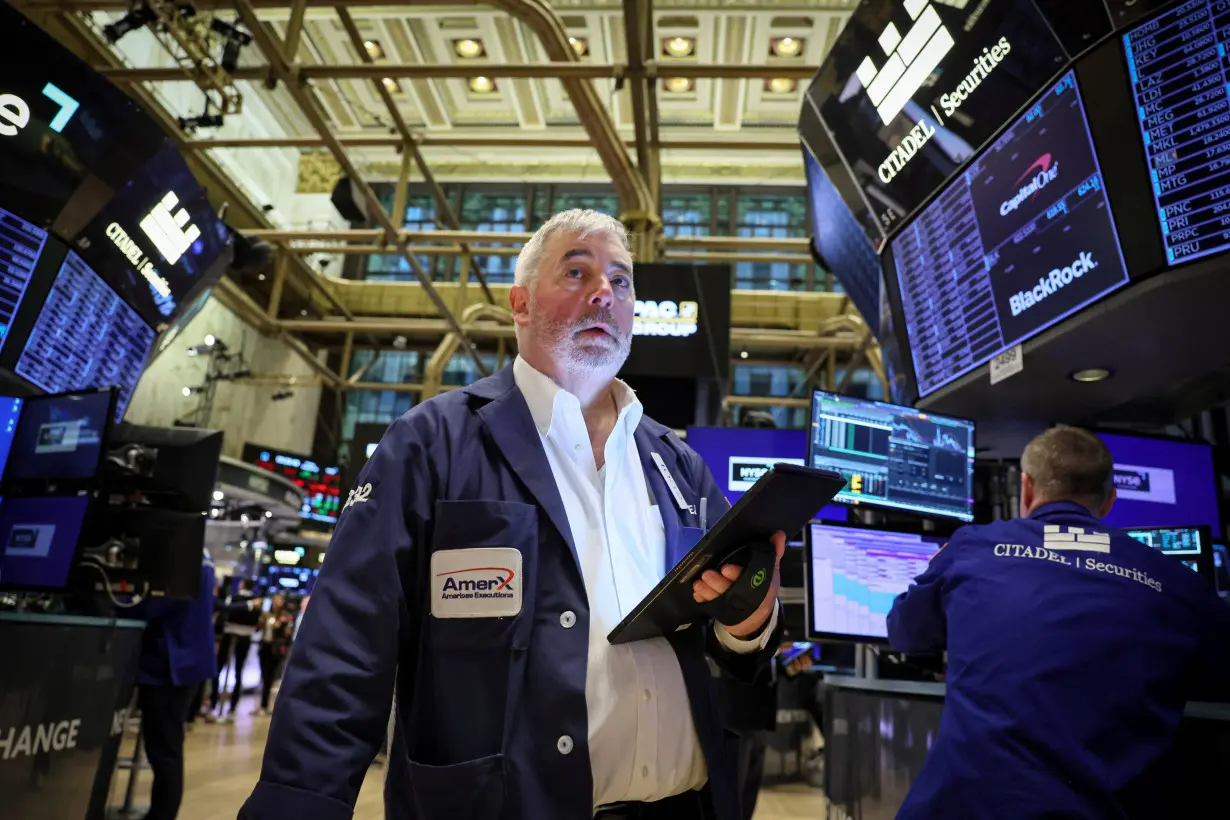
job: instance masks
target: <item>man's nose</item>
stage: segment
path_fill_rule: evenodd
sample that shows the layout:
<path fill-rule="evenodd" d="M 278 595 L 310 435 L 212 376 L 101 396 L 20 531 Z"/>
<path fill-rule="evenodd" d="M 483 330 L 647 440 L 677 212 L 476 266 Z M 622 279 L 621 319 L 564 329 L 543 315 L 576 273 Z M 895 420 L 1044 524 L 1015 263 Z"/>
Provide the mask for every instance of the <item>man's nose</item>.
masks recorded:
<path fill-rule="evenodd" d="M 590 299 L 591 305 L 605 307 L 609 308 L 613 304 L 614 296 L 612 287 L 607 277 L 601 276 L 597 285 L 591 294 Z"/>

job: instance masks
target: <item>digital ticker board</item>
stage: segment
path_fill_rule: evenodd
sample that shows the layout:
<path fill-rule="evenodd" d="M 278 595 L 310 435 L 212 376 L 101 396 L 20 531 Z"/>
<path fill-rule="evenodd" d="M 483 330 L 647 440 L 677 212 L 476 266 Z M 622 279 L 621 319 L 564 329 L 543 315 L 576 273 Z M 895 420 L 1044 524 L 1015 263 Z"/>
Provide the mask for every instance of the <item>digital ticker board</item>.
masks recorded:
<path fill-rule="evenodd" d="M 1220 0 L 1190 0 L 1122 35 L 1130 79 L 1168 264 L 1175 265 L 1230 248 L 1230 98 L 1227 93 L 1230 71 L 1226 53 L 1230 35 L 1230 4 Z"/>

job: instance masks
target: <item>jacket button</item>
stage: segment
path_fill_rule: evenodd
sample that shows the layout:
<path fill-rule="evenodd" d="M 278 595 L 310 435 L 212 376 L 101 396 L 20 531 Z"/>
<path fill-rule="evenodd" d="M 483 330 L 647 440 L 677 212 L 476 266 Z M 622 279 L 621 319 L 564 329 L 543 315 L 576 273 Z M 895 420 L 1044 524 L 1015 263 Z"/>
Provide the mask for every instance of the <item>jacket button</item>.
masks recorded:
<path fill-rule="evenodd" d="M 570 611 L 565 611 L 560 616 L 559 620 L 562 627 L 566 629 L 572 628 L 576 622 L 576 616 L 574 612 Z"/>
<path fill-rule="evenodd" d="M 560 754 L 565 755 L 570 754 L 574 747 L 574 743 L 571 737 L 567 735 L 561 735 L 557 742 L 557 748 Z"/>

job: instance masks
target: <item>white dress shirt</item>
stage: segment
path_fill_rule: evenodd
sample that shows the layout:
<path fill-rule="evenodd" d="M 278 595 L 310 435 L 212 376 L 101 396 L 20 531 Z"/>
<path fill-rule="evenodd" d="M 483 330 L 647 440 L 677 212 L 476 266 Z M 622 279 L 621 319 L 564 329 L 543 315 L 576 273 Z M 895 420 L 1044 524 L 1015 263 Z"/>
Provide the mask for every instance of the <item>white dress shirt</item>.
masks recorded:
<path fill-rule="evenodd" d="M 646 640 L 615 646 L 605 637 L 666 574 L 663 514 L 674 515 L 674 510 L 660 511 L 648 486 L 633 434 L 644 412 L 633 391 L 620 380 L 614 384 L 619 416 L 604 449 L 605 467 L 597 469 L 579 400 L 519 357 L 514 361 L 514 378 L 526 400 L 539 433 L 566 512 L 581 568 L 591 613 L 586 688 L 590 761 L 593 775 L 595 808 L 625 801 L 656 801 L 705 785 L 707 772 L 677 656 L 665 638 Z M 719 626 L 716 633 L 723 645 L 735 652 L 755 652 L 766 645 L 771 628 L 754 641 L 738 640 Z"/>

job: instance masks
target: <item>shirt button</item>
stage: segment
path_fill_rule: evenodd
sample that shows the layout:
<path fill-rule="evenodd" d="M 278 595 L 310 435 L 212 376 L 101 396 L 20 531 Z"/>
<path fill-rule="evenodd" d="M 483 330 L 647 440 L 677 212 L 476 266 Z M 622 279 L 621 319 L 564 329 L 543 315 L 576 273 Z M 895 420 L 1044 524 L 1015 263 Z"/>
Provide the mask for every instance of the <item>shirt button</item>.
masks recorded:
<path fill-rule="evenodd" d="M 576 616 L 574 612 L 570 611 L 565 611 L 560 616 L 559 620 L 562 627 L 566 629 L 572 628 L 576 622 Z"/>
<path fill-rule="evenodd" d="M 581 450 L 581 446 L 579 443 L 574 445 L 574 450 L 579 451 Z"/>
<path fill-rule="evenodd" d="M 574 745 L 572 738 L 567 735 L 561 735 L 557 741 L 557 748 L 560 754 L 565 755 L 570 754 L 573 749 Z"/>
<path fill-rule="evenodd" d="M 643 691 L 643 697 L 645 701 L 649 701 L 651 698 L 651 691 L 647 689 Z"/>
<path fill-rule="evenodd" d="M 646 779 L 649 775 L 649 767 L 646 765 L 642 767 L 642 777 Z"/>

